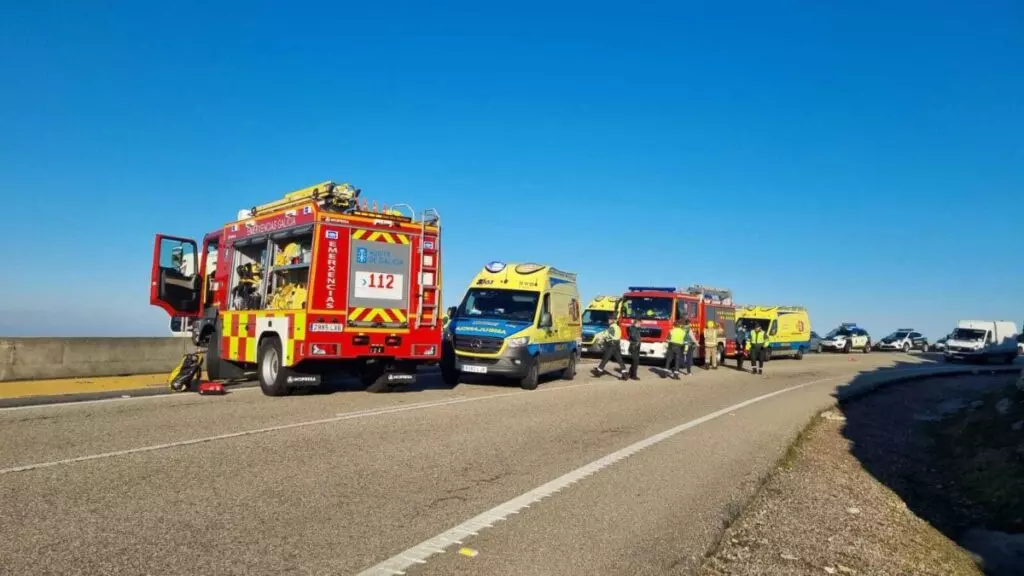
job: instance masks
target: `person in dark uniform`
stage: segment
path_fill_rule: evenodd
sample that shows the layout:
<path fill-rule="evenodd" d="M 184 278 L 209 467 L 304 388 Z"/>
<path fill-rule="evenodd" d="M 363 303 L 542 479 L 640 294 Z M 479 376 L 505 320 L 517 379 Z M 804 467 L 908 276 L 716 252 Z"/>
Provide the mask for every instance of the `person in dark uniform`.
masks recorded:
<path fill-rule="evenodd" d="M 629 378 L 633 380 L 639 380 L 638 371 L 640 359 L 641 335 L 641 329 L 639 324 L 639 320 L 634 319 L 628 330 L 629 350 L 631 360 L 631 364 L 629 372 Z"/>
<path fill-rule="evenodd" d="M 626 367 L 620 349 L 620 344 L 622 332 L 615 318 L 609 319 L 609 326 L 603 336 L 604 340 L 604 351 L 602 359 L 594 372 L 597 377 L 605 372 L 605 367 L 608 362 L 613 359 L 619 364 L 619 368 L 622 379 L 626 379 Z"/>
<path fill-rule="evenodd" d="M 747 333 L 745 326 L 742 324 L 737 324 L 736 329 L 736 344 L 737 366 L 740 371 L 744 371 L 744 358 L 746 353 Z"/>

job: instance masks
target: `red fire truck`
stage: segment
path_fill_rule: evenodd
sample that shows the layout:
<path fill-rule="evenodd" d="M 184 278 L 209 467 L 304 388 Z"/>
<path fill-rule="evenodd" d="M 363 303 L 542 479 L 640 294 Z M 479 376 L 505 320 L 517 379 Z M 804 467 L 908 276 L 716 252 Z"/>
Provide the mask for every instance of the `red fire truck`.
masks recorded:
<path fill-rule="evenodd" d="M 641 358 L 664 360 L 667 355 L 667 343 L 669 331 L 677 320 L 684 317 L 688 319 L 695 334 L 701 334 L 708 321 L 712 321 L 724 329 L 726 341 L 718 350 L 720 364 L 725 357 L 734 353 L 736 345 L 735 336 L 736 309 L 732 302 L 731 290 L 695 285 L 684 290 L 670 287 L 653 287 L 633 286 L 623 295 L 620 307 L 619 324 L 624 338 L 620 342 L 623 355 L 628 356 L 630 344 L 626 338 L 628 327 L 635 323 L 640 326 L 642 337 L 640 352 Z M 701 335 L 699 350 L 695 350 L 695 357 L 703 359 L 704 343 Z"/>
<path fill-rule="evenodd" d="M 234 379 L 255 368 L 264 394 L 282 396 L 296 387 L 320 384 L 323 374 L 345 372 L 358 375 L 373 392 L 416 381 L 417 366 L 439 362 L 442 344 L 440 250 L 440 216 L 431 208 L 418 215 L 407 205 L 377 208 L 359 204 L 360 191 L 347 184 L 323 183 L 288 194 L 282 199 L 239 212 L 238 219 L 203 237 L 201 252 L 193 239 L 156 235 L 152 261 L 150 302 L 174 316 L 192 319 L 193 342 L 206 348 L 207 371 L 211 379 Z M 207 261 L 216 257 L 216 264 L 208 271 Z"/>

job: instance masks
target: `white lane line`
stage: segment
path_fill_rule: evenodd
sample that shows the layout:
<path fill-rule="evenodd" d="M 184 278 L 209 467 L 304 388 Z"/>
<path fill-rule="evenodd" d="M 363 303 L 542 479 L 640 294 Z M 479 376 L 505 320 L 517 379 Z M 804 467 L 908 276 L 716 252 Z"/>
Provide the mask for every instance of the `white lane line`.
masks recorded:
<path fill-rule="evenodd" d="M 826 382 L 854 377 L 859 373 L 855 372 L 811 381 L 788 387 L 747 400 L 713 412 L 637 442 L 583 466 L 519 496 L 503 503 L 474 517 L 361 572 L 357 576 L 378 576 L 382 574 L 403 574 L 415 564 L 421 564 L 431 557 L 448 548 L 454 543 L 462 544 L 463 540 L 481 530 L 507 518 L 570 486 L 602 470 L 641 451 L 690 429 L 759 402 L 790 392 Z M 929 372 L 939 375 L 959 373 L 963 370 L 937 370 L 933 365 L 919 368 L 897 369 L 880 374 L 889 375 L 897 373 L 906 375 Z"/>
<path fill-rule="evenodd" d="M 402 574 L 414 565 L 425 563 L 428 558 L 437 554 L 437 550 L 444 550 L 456 542 L 514 514 L 625 458 L 690 429 L 732 412 L 782 394 L 819 384 L 848 377 L 843 375 L 803 383 L 750 399 L 708 414 L 637 442 L 583 466 L 478 515 L 359 573 L 359 576 L 378 576 L 382 574 Z"/>
<path fill-rule="evenodd" d="M 552 392 L 593 385 L 593 382 L 545 388 L 531 391 L 520 390 L 512 392 L 482 396 L 427 402 L 387 408 L 364 410 L 339 414 L 333 417 L 253 429 L 205 437 L 127 449 L 94 454 L 64 459 L 0 469 L 0 475 L 33 470 L 89 461 L 192 445 L 259 434 L 338 422 L 348 420 L 465 403 L 522 395 Z"/>

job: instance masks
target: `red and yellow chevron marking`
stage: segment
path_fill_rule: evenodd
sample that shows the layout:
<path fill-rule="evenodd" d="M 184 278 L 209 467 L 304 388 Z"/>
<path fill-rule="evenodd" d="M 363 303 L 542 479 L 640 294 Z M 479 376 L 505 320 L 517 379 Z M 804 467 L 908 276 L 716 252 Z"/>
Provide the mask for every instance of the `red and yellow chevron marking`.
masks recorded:
<path fill-rule="evenodd" d="M 352 235 L 354 239 L 370 241 L 376 241 L 394 244 L 410 244 L 409 236 L 402 234 L 390 232 L 377 231 L 362 229 L 358 229 L 353 231 Z"/>
<path fill-rule="evenodd" d="M 223 328 L 220 354 L 223 359 L 240 362 L 255 363 L 257 359 L 257 348 L 256 319 L 261 318 L 289 318 L 288 333 L 278 334 L 283 346 L 283 365 L 290 366 L 294 364 L 296 342 L 304 342 L 306 335 L 306 312 L 256 311 L 224 311 L 222 315 Z"/>
<path fill-rule="evenodd" d="M 407 319 L 405 313 L 402 309 L 394 308 L 360 308 L 350 308 L 348 312 L 348 319 L 352 321 L 363 322 L 371 322 L 378 321 L 388 323 L 395 322 L 404 323 Z"/>

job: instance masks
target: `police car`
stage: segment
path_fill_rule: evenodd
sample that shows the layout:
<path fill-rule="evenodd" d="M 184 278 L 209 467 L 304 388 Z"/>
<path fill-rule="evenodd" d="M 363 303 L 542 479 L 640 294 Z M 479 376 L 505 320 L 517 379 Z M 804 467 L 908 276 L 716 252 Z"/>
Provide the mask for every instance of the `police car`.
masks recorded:
<path fill-rule="evenodd" d="M 819 351 L 828 351 L 849 353 L 854 350 L 860 350 L 864 353 L 870 352 L 872 347 L 870 336 L 866 330 L 851 323 L 846 323 L 827 334 L 819 343 Z"/>
<path fill-rule="evenodd" d="M 883 351 L 902 351 L 906 353 L 914 350 L 927 351 L 929 347 L 928 341 L 921 333 L 910 328 L 905 329 L 901 328 L 882 339 L 876 345 L 876 349 Z"/>

